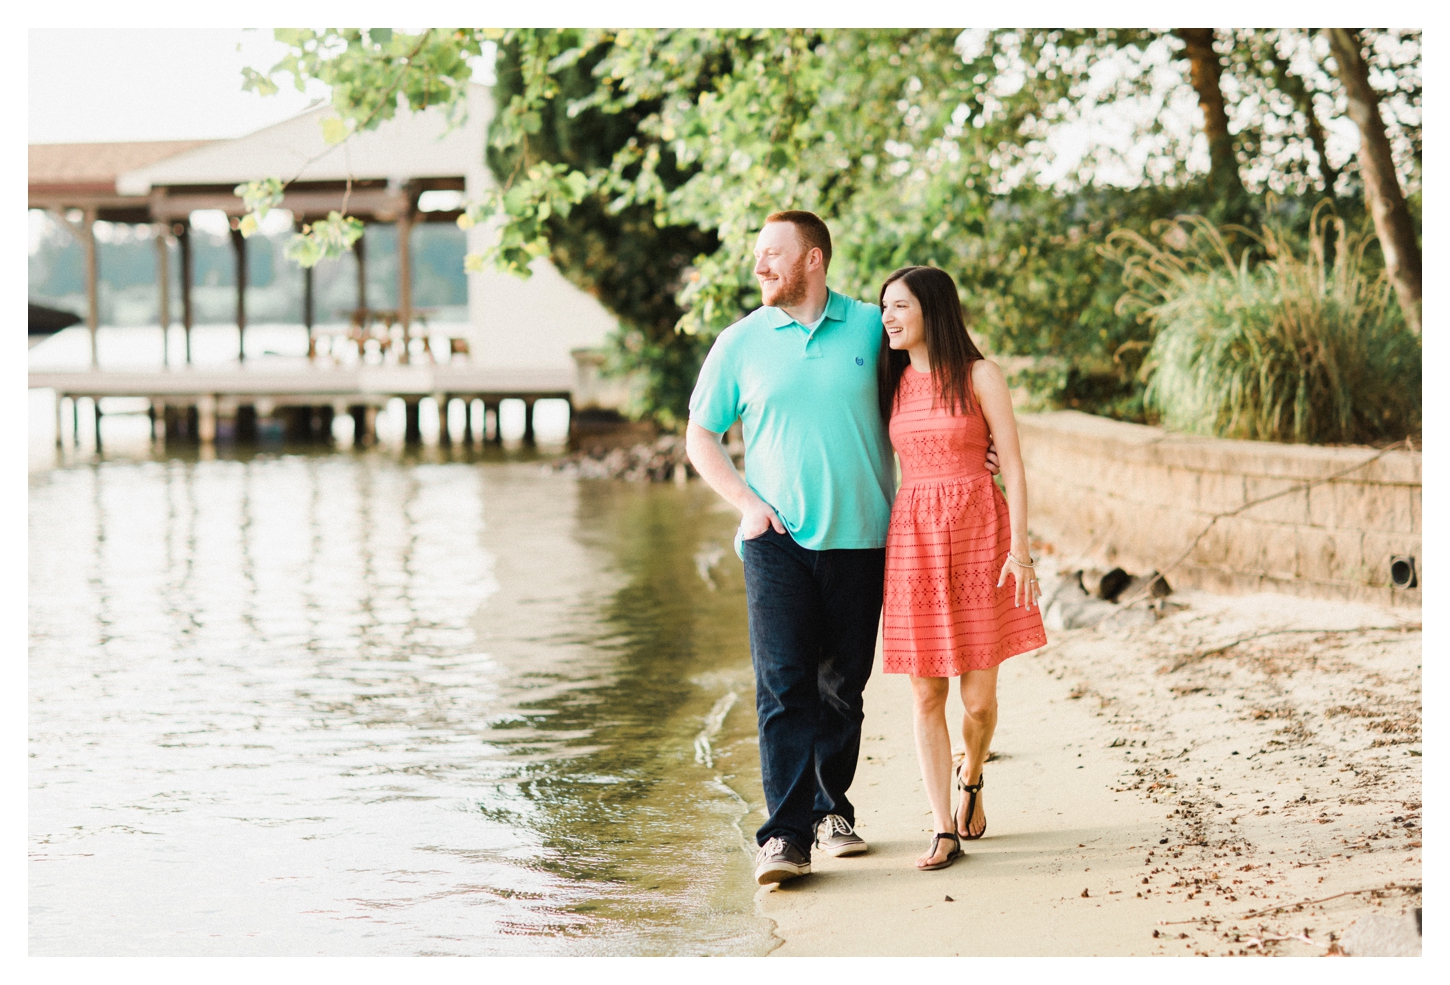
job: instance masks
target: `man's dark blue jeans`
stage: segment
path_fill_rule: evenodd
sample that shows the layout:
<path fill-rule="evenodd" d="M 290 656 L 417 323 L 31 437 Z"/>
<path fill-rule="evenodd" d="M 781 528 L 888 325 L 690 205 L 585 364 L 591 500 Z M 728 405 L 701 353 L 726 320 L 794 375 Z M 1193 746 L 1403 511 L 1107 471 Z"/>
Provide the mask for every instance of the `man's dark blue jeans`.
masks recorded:
<path fill-rule="evenodd" d="M 810 855 L 816 822 L 828 814 L 839 814 L 854 826 L 854 808 L 846 796 L 857 766 L 863 717 L 862 692 L 871 672 L 882 603 L 884 549 L 809 550 L 770 528 L 760 537 L 744 541 L 744 563 L 752 659 L 755 671 L 762 777 L 769 817 L 756 835 L 758 845 L 779 835 Z"/>

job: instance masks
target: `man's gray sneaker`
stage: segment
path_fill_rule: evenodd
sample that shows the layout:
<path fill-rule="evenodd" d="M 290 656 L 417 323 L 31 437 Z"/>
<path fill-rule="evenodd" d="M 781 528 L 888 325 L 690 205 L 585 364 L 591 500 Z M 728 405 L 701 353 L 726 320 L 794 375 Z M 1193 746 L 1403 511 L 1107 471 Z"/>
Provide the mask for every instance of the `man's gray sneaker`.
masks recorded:
<path fill-rule="evenodd" d="M 868 844 L 854 832 L 852 825 L 841 816 L 836 814 L 830 814 L 821 819 L 815 826 L 815 847 L 833 857 L 849 856 L 862 854 L 868 851 Z"/>
<path fill-rule="evenodd" d="M 768 840 L 759 850 L 756 857 L 755 877 L 759 885 L 777 884 L 786 880 L 810 873 L 811 869 L 809 857 L 793 844 L 781 837 L 775 837 Z"/>

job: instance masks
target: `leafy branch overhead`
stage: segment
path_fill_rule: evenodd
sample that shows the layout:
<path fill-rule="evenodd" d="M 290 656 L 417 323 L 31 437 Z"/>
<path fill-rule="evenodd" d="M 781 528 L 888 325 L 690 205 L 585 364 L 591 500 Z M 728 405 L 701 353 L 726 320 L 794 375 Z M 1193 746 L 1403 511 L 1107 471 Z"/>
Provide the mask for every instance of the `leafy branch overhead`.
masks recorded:
<path fill-rule="evenodd" d="M 287 56 L 263 73 L 250 67 L 243 70 L 243 89 L 265 95 L 279 91 L 278 78 L 289 76 L 298 90 L 302 92 L 313 79 L 329 86 L 334 114 L 321 120 L 322 136 L 329 150 L 361 131 L 374 129 L 402 109 L 413 112 L 433 106 L 444 107 L 453 123 L 461 121 L 473 60 L 481 56 L 485 31 L 429 29 L 417 34 L 375 28 L 371 29 L 277 29 L 274 37 L 291 48 Z M 360 221 L 333 211 L 327 218 L 303 227 L 288 248 L 287 255 L 305 266 L 312 266 L 324 258 L 341 256 L 362 233 Z M 254 232 L 269 209 L 280 206 L 286 186 L 297 178 L 285 182 L 275 177 L 237 187 L 248 211 L 241 222 L 244 236 Z"/>
<path fill-rule="evenodd" d="M 371 30 L 279 31 L 292 51 L 277 65 L 246 80 L 255 89 L 316 79 L 332 87 L 334 138 L 368 129 L 403 108 L 442 107 L 457 121 L 475 59 L 496 56 L 488 160 L 496 185 L 458 221 L 490 230 L 488 249 L 466 260 L 471 271 L 490 266 L 523 276 L 543 257 L 619 317 L 613 366 L 645 376 L 642 412 L 678 425 L 698 364 L 713 335 L 759 301 L 748 262 L 753 234 L 766 214 L 779 208 L 810 208 L 828 219 L 836 239 L 830 278 L 835 289 L 872 300 L 883 275 L 903 263 L 935 263 L 956 275 L 975 329 L 993 353 L 1034 357 L 1029 383 L 1048 401 L 1141 419 L 1147 413 L 1139 371 L 1156 327 L 1118 308 L 1122 269 L 1097 249 L 1115 228 L 1151 236 L 1153 221 L 1190 213 L 1257 226 L 1269 218 L 1293 235 L 1308 236 L 1313 203 L 1325 197 L 1352 227 L 1366 219 L 1360 151 L 1343 137 L 1347 77 L 1355 88 L 1349 107 L 1374 125 L 1365 101 L 1376 97 L 1382 134 L 1371 160 L 1377 188 L 1397 181 L 1406 204 L 1395 216 L 1418 218 L 1421 176 L 1418 31 L 1362 31 L 1363 58 L 1346 77 L 1325 34 L 1306 30 L 1132 30 L 442 29 L 415 34 Z M 1407 272 L 1419 256 L 1405 244 L 1396 252 Z"/>

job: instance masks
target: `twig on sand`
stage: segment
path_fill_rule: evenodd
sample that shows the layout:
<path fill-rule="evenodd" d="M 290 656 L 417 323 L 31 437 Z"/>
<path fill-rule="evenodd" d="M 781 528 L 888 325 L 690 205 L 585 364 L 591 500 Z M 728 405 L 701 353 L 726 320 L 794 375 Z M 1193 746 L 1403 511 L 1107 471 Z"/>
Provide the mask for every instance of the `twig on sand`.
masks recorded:
<path fill-rule="evenodd" d="M 1329 901 L 1346 896 L 1395 890 L 1406 890 L 1418 892 L 1422 890 L 1422 884 L 1387 884 L 1380 887 L 1373 887 L 1342 892 L 1323 898 L 1287 903 L 1250 912 L 1234 919 L 1245 920 L 1291 908 L 1317 904 Z M 1198 923 L 1214 920 L 1221 923 L 1224 918 L 1213 918 L 1206 916 L 1198 918 L 1173 921 L 1159 920 L 1158 925 L 1170 925 Z"/>
<path fill-rule="evenodd" d="M 1168 669 L 1168 673 L 1175 672 L 1190 664 L 1233 648 L 1244 643 L 1263 638 L 1280 635 L 1301 634 L 1318 634 L 1325 635 L 1346 633 L 1420 631 L 1423 624 L 1416 623 L 1393 626 L 1377 626 L 1336 629 L 1288 629 L 1268 631 L 1248 635 L 1214 647 L 1180 655 Z"/>
<path fill-rule="evenodd" d="M 1299 941 L 1315 947 L 1324 947 L 1328 945 L 1313 941 L 1304 932 L 1300 934 L 1278 935 L 1266 935 L 1262 937 L 1249 937 L 1246 942 L 1247 948 L 1261 947 L 1268 942 L 1291 940 Z"/>
<path fill-rule="evenodd" d="M 1237 919 L 1249 919 L 1293 907 L 1317 904 L 1346 896 L 1393 890 L 1405 890 L 1417 892 L 1422 891 L 1422 884 L 1388 884 L 1384 886 L 1341 892 L 1328 897 L 1304 901 L 1299 903 L 1291 903 L 1250 912 Z"/>

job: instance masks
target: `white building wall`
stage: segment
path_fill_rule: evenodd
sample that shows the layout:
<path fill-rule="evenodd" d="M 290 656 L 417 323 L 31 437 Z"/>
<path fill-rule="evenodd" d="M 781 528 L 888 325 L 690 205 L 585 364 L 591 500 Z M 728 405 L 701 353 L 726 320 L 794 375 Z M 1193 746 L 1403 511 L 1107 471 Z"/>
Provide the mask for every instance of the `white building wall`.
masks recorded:
<path fill-rule="evenodd" d="M 595 298 L 567 281 L 547 259 L 540 258 L 531 265 L 532 276 L 526 280 L 492 270 L 468 274 L 468 301 L 471 336 L 471 361 L 481 366 L 574 369 L 571 349 L 601 347 L 618 322 Z M 471 89 L 467 128 L 470 132 L 470 146 L 475 149 L 466 176 L 466 196 L 476 201 L 494 183 L 485 161 L 487 131 L 494 109 L 491 90 L 478 86 Z M 468 231 L 468 251 L 481 254 L 496 238 L 496 226 L 482 223 Z"/>

